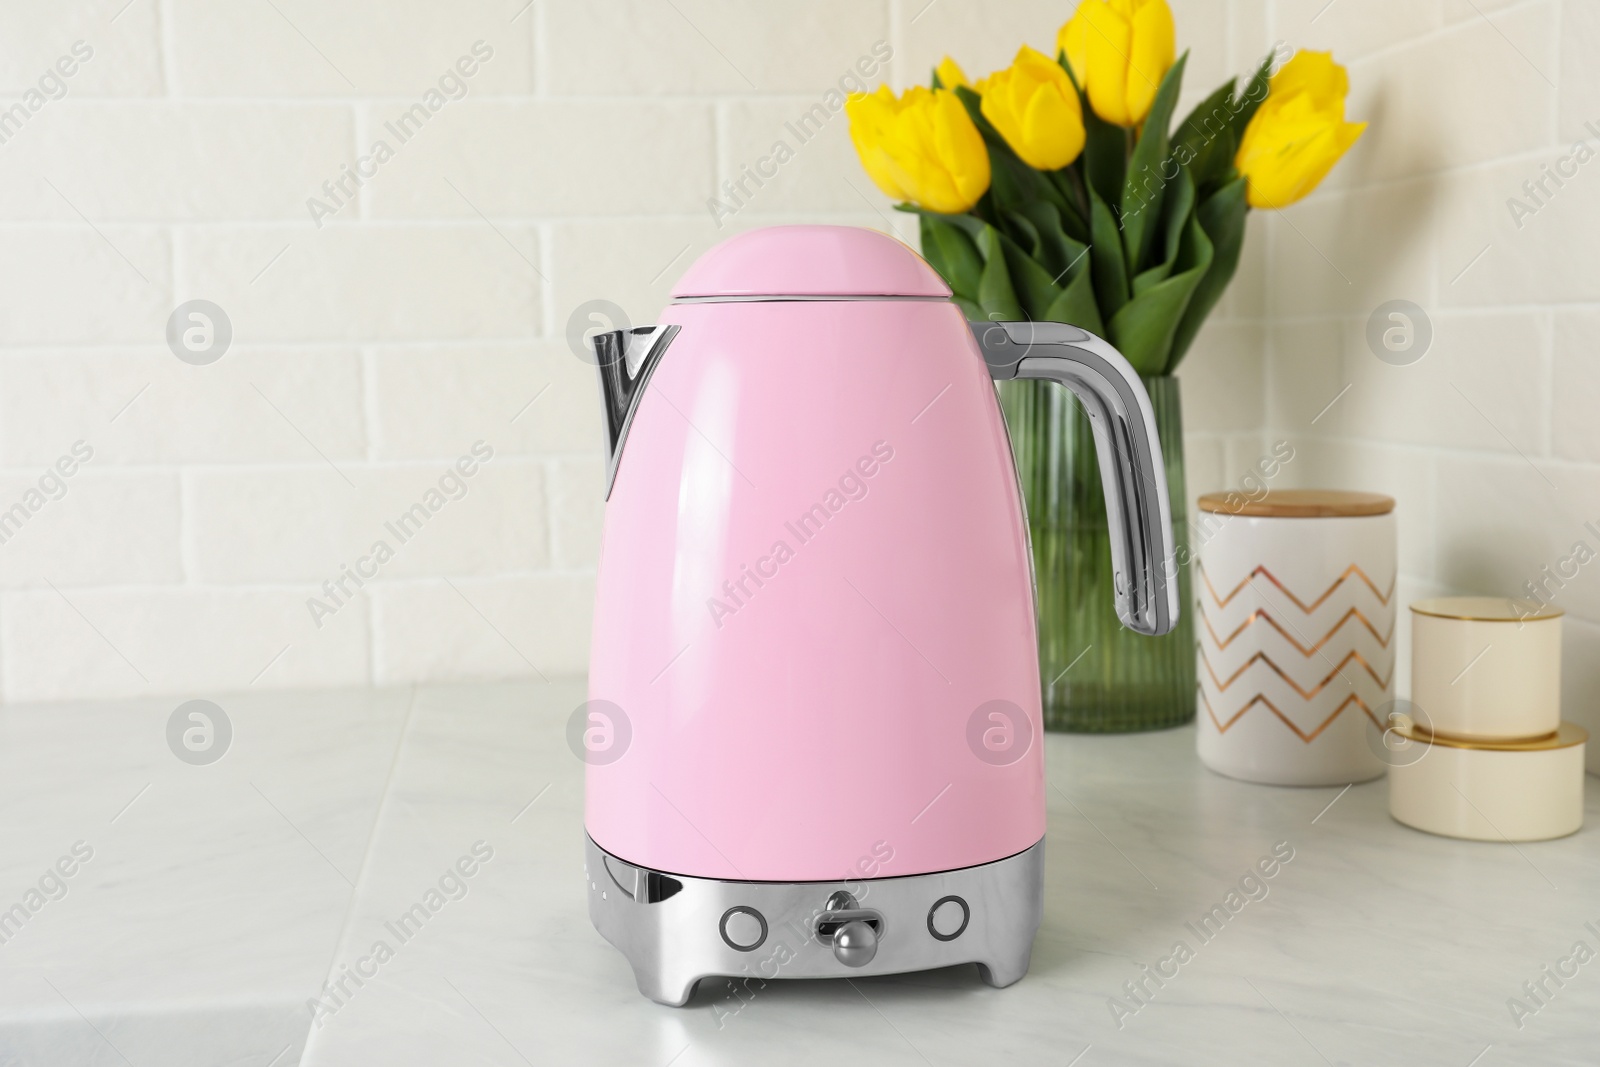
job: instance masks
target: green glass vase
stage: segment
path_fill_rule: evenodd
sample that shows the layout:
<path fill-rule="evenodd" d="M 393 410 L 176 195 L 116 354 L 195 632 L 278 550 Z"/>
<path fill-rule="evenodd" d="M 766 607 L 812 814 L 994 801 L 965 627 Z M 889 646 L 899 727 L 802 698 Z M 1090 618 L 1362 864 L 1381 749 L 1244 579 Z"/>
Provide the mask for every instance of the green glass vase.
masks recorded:
<path fill-rule="evenodd" d="M 1187 565 L 1178 568 L 1180 619 L 1171 633 L 1158 637 L 1141 636 L 1123 628 L 1116 615 L 1106 509 L 1090 420 L 1069 392 L 1050 382 L 1015 380 L 998 385 L 1026 505 L 1034 556 L 1044 725 L 1047 730 L 1078 732 L 1131 732 L 1171 727 L 1191 721 L 1195 713 L 1195 652 Z M 1172 376 L 1143 379 L 1151 400 L 1164 460 L 1178 560 L 1187 562 L 1187 508 L 1179 382 Z"/>

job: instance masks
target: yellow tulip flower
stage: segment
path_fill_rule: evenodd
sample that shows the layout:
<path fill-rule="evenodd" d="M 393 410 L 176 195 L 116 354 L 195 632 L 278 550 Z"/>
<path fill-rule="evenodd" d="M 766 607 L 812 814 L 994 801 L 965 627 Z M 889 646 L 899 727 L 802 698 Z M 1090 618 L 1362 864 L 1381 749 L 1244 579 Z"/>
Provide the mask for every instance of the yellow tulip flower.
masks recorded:
<path fill-rule="evenodd" d="M 968 81 L 961 67 L 950 56 L 945 56 L 935 69 L 936 73 L 943 88 L 952 90 L 959 86 L 970 86 Z"/>
<path fill-rule="evenodd" d="M 981 95 L 981 112 L 1023 161 L 1037 170 L 1058 170 L 1078 158 L 1086 140 L 1079 97 L 1061 66 L 1025 44 L 1018 52 L 1011 66 L 980 81 L 976 88 Z"/>
<path fill-rule="evenodd" d="M 913 87 L 897 98 L 887 86 L 880 86 L 873 94 L 852 93 L 846 103 L 851 138 L 868 174 L 886 196 L 911 201 L 929 210 L 946 214 L 960 214 L 972 208 L 990 185 L 988 150 L 971 118 L 953 91 Z"/>
<path fill-rule="evenodd" d="M 1082 0 L 1071 19 L 1058 31 L 1058 48 L 1065 52 L 1078 82 L 1085 89 L 1095 113 L 1107 122 L 1126 127 L 1138 126 L 1148 114 L 1163 78 L 1175 60 L 1175 25 L 1166 0 Z"/>
<path fill-rule="evenodd" d="M 1281 101 L 1297 93 L 1304 92 L 1311 94 L 1319 106 L 1341 103 L 1348 94 L 1348 79 L 1346 69 L 1333 61 L 1330 52 L 1299 51 L 1269 79 L 1269 92 Z"/>
<path fill-rule="evenodd" d="M 1310 193 L 1367 127 L 1365 123 L 1348 123 L 1344 118 L 1348 81 L 1345 69 L 1332 61 L 1330 53 L 1300 52 L 1269 80 L 1269 93 L 1245 130 L 1234 163 L 1247 179 L 1247 202 L 1255 208 L 1282 208 Z"/>

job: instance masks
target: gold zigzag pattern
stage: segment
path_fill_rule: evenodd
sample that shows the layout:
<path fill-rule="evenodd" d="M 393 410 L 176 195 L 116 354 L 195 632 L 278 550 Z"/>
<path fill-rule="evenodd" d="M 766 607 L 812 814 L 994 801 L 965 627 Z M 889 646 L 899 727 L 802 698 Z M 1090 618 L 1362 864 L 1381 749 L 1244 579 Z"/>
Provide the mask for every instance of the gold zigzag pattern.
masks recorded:
<path fill-rule="evenodd" d="M 1306 744 L 1312 743 L 1351 703 L 1356 704 L 1374 725 L 1383 728 L 1377 721 L 1371 710 L 1357 694 L 1352 693 L 1321 723 L 1308 734 L 1304 732 L 1263 694 L 1257 694 L 1225 722 L 1218 719 L 1202 687 L 1196 686 L 1199 698 L 1212 722 L 1217 726 L 1219 733 L 1224 733 L 1242 718 L 1251 707 L 1258 703 L 1266 707 Z"/>
<path fill-rule="evenodd" d="M 1220 679 L 1210 663 L 1203 647 L 1198 642 L 1196 646 L 1201 661 L 1220 691 L 1225 691 L 1256 662 L 1263 662 L 1303 698 L 1308 700 L 1313 698 L 1335 679 L 1352 659 L 1359 663 L 1379 686 L 1387 691 L 1389 680 L 1380 677 L 1372 667 L 1358 651 L 1352 650 L 1318 683 L 1308 691 L 1303 689 L 1270 658 L 1263 652 L 1256 652 L 1225 682 Z"/>
<path fill-rule="evenodd" d="M 1329 588 L 1308 606 L 1296 596 L 1266 567 L 1258 566 L 1225 597 L 1219 596 L 1209 579 L 1202 561 L 1197 561 L 1197 568 L 1204 585 L 1219 609 L 1224 608 L 1257 576 L 1265 577 L 1306 614 L 1311 614 L 1353 574 L 1361 579 L 1384 606 L 1388 604 L 1395 590 L 1395 580 L 1391 581 L 1388 592 L 1381 592 L 1375 584 L 1357 564 L 1352 563 Z"/>
<path fill-rule="evenodd" d="M 1203 602 L 1197 601 L 1200 618 L 1219 649 L 1225 649 L 1248 628 L 1258 620 L 1266 622 L 1303 655 L 1308 658 L 1315 653 L 1320 652 L 1330 639 L 1352 618 L 1357 619 L 1372 635 L 1382 648 L 1387 649 L 1393 636 L 1393 625 L 1388 636 L 1380 635 L 1374 626 L 1358 608 L 1352 606 L 1317 643 L 1307 649 L 1264 609 L 1256 610 L 1226 638 L 1219 637 L 1208 616 Z"/>

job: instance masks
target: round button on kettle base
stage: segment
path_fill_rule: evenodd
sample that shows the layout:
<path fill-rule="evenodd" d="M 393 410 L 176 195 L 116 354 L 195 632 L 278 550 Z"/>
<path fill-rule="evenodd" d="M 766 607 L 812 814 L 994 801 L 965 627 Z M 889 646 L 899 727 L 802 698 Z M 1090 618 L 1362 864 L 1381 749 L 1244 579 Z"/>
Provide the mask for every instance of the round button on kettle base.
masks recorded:
<path fill-rule="evenodd" d="M 952 895 L 942 898 L 933 905 L 928 914 L 927 925 L 931 935 L 939 941 L 952 941 L 961 935 L 967 927 L 970 917 L 970 910 L 967 904 L 961 897 Z"/>
<path fill-rule="evenodd" d="M 720 933 L 726 944 L 738 951 L 747 952 L 760 947 L 767 938 L 768 928 L 765 918 L 753 908 L 736 905 L 723 914 L 720 924 Z"/>

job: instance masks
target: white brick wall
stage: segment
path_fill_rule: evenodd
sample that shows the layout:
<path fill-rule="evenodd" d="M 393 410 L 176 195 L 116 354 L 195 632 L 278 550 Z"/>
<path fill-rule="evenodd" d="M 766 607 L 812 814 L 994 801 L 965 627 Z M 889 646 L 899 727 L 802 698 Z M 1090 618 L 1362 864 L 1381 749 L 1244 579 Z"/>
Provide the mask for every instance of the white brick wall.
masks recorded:
<path fill-rule="evenodd" d="M 102 0 L 90 3 L 13 2 L 0 11 L 0 109 L 12 104 L 82 40 L 92 52 L 0 148 L 0 510 L 18 500 L 79 439 L 95 454 L 0 550 L 0 699 L 13 701 L 571 672 L 585 667 L 603 473 L 594 371 L 567 349 L 566 320 L 582 302 L 608 297 L 647 323 L 693 256 L 738 228 L 799 219 L 877 225 L 891 213 L 854 166 L 841 116 L 730 224 L 719 229 L 704 206 L 721 179 L 758 154 L 890 30 L 890 4 L 842 0 L 777 8 L 694 0 L 596 4 L 550 0 L 358 0 L 225 4 L 194 0 Z M 217 302 L 232 320 L 233 346 L 218 363 L 197 367 L 176 359 L 163 342 L 169 314 L 190 298 Z M 424 495 L 479 440 L 495 456 L 405 545 L 383 526 Z M 319 627 L 306 606 L 383 538 L 396 553 Z M 323 192 L 382 138 L 395 149 L 351 198 Z M 388 128 L 433 88 L 450 97 L 404 144 Z M 306 205 L 314 196 L 336 209 L 318 225 Z"/>
<path fill-rule="evenodd" d="M 839 115 L 721 228 L 704 206 L 720 182 L 754 160 L 882 39 L 896 54 L 880 78 L 917 83 L 947 50 L 975 76 L 1006 63 L 1022 40 L 1049 51 L 1071 1 L 849 0 L 757 5 L 730 0 L 359 0 L 221 4 L 200 0 L 26 1 L 0 11 L 0 105 L 10 105 L 82 39 L 95 53 L 0 149 L 0 502 L 8 507 L 79 439 L 95 456 L 0 552 L 0 700 L 28 700 L 567 672 L 585 666 L 602 467 L 593 372 L 566 349 L 566 320 L 582 302 L 604 296 L 647 323 L 692 257 L 737 229 L 793 221 L 843 222 L 915 233 L 860 173 Z M 1180 44 L 1192 48 L 1185 106 L 1262 55 L 1273 41 L 1333 49 L 1352 71 L 1352 113 L 1374 127 L 1324 189 L 1280 218 L 1256 215 L 1240 274 L 1184 369 L 1191 491 L 1237 484 L 1271 440 L 1286 436 L 1300 448 L 1286 481 L 1386 488 L 1400 496 L 1407 589 L 1515 590 L 1600 515 L 1600 432 L 1595 429 L 1600 270 L 1587 240 L 1600 220 L 1600 164 L 1591 165 L 1518 230 L 1503 203 L 1600 115 L 1600 18 L 1592 4 L 1551 0 L 1176 0 Z M 320 629 L 305 604 L 478 439 L 495 458 Z M 482 40 L 493 49 L 446 105 L 319 228 L 305 207 Z M 1362 341 L 1367 314 L 1393 297 L 1421 303 L 1437 329 L 1432 353 L 1413 368 L 1381 365 Z M 233 348 L 209 367 L 179 362 L 162 340 L 173 307 L 195 297 L 218 302 L 233 321 Z M 1587 573 L 1570 587 L 1573 698 L 1599 698 L 1600 585 Z"/>

